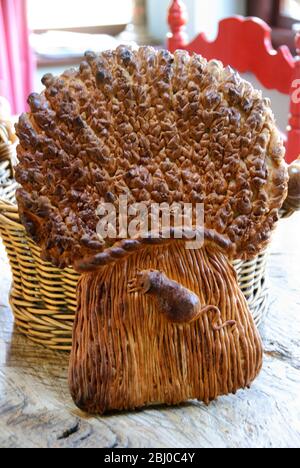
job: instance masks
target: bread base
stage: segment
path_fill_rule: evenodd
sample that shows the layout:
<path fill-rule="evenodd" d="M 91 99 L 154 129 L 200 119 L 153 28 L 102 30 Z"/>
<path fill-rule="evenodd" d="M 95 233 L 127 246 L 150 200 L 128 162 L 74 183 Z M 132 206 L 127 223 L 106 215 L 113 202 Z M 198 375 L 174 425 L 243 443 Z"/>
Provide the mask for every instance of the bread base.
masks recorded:
<path fill-rule="evenodd" d="M 198 250 L 185 250 L 184 243 L 172 242 L 169 246 L 147 248 L 113 265 L 109 265 L 94 273 L 82 275 L 78 288 L 78 309 L 73 331 L 73 346 L 70 360 L 69 383 L 72 396 L 77 406 L 88 413 L 99 414 L 114 410 L 130 410 L 155 404 L 175 405 L 190 399 L 198 399 L 208 404 L 219 396 L 234 393 L 239 389 L 249 387 L 260 371 L 262 364 L 262 345 L 246 301 L 238 286 L 236 274 L 226 257 L 208 246 Z M 203 306 L 212 305 L 220 309 L 223 322 L 236 321 L 235 325 L 217 331 L 212 328 L 213 312 L 204 313 L 200 318 L 190 324 L 178 324 L 170 322 L 158 309 L 155 299 L 149 295 L 129 291 L 128 284 L 139 270 L 157 269 L 198 295 Z"/>

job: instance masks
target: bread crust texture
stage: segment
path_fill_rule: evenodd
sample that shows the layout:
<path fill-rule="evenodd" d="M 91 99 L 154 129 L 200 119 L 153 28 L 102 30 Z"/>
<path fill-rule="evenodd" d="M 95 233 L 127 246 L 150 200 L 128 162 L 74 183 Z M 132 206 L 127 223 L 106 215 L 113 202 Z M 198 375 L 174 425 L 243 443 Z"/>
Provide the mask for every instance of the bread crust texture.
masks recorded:
<path fill-rule="evenodd" d="M 16 128 L 20 143 L 18 150 L 19 164 L 16 169 L 16 178 L 20 185 L 17 196 L 21 219 L 29 235 L 41 246 L 43 258 L 59 267 L 73 266 L 84 271 L 100 255 L 121 247 L 117 238 L 103 241 L 97 235 L 97 208 L 107 202 L 113 203 L 118 211 L 119 196 L 126 195 L 129 203 L 143 202 L 150 209 L 152 203 L 204 203 L 205 230 L 222 245 L 230 258 L 249 259 L 257 255 L 267 244 L 287 191 L 287 167 L 284 161 L 284 147 L 272 113 L 269 100 L 231 69 L 214 60 L 208 62 L 199 55 L 178 51 L 173 55 L 166 51 L 157 51 L 150 47 L 142 47 L 136 50 L 121 45 L 116 51 L 107 51 L 97 55 L 88 51 L 78 70 L 69 70 L 59 77 L 47 75 L 43 78 L 45 89 L 43 93 L 29 96 L 30 113 L 22 115 Z"/>

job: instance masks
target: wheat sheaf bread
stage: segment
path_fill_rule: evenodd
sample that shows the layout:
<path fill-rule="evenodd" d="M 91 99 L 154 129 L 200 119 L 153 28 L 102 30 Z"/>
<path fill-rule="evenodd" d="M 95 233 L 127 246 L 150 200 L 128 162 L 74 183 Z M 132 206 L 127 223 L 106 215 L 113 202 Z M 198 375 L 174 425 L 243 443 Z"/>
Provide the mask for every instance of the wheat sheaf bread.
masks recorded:
<path fill-rule="evenodd" d="M 199 55 L 178 51 L 173 55 L 165 50 L 157 51 L 150 47 L 142 47 L 136 50 L 122 46 L 113 51 L 107 51 L 98 55 L 88 51 L 78 70 L 69 70 L 59 77 L 47 75 L 42 79 L 46 89 L 41 95 L 33 94 L 29 97 L 30 113 L 22 115 L 16 128 L 20 143 L 18 150 L 19 164 L 16 169 L 16 177 L 21 186 L 17 194 L 21 219 L 29 235 L 41 246 L 43 258 L 60 267 L 72 265 L 79 271 L 89 270 L 89 266 L 102 265 L 142 246 L 137 240 L 100 239 L 95 230 L 99 219 L 95 211 L 102 203 L 113 202 L 118 210 L 119 195 L 127 195 L 129 202 L 145 202 L 150 209 L 151 203 L 204 203 L 205 215 L 205 235 L 208 243 L 216 244 L 231 258 L 252 258 L 267 244 L 287 191 L 287 169 L 284 160 L 284 149 L 270 106 L 270 102 L 229 67 L 225 68 L 217 61 L 207 61 Z"/>

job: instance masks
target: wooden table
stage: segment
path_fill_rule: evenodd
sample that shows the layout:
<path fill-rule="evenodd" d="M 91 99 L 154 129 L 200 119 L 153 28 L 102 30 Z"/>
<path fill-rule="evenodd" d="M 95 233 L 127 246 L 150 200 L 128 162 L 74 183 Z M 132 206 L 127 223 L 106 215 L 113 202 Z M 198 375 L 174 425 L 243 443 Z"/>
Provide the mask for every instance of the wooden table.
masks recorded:
<path fill-rule="evenodd" d="M 7 298 L 10 282 L 8 266 L 2 246 L 0 248 L 0 447 L 127 447 L 168 448 L 226 447 L 300 447 L 300 245 L 299 241 L 300 225 L 300 213 L 288 220 L 282 221 L 273 239 L 269 266 L 272 300 L 269 315 L 261 330 L 264 342 L 265 356 L 263 371 L 250 390 L 240 392 L 235 396 L 222 397 L 208 407 L 198 402 L 191 402 L 175 408 L 160 407 L 137 412 L 117 414 L 103 417 L 88 417 L 75 408 L 70 398 L 67 383 L 68 356 L 62 353 L 50 351 L 30 342 L 14 328 L 13 319 L 7 303 Z"/>

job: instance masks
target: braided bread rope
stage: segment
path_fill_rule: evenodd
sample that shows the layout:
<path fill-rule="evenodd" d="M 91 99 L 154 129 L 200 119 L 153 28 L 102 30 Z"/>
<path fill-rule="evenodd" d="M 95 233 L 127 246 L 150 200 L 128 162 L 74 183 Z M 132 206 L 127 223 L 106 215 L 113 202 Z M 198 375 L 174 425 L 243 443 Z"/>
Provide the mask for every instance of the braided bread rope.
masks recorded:
<path fill-rule="evenodd" d="M 158 246 L 167 245 L 177 239 L 179 234 L 182 242 L 189 242 L 193 239 L 200 238 L 207 244 L 213 244 L 221 251 L 225 252 L 232 257 L 234 254 L 235 245 L 227 238 L 219 234 L 215 231 L 211 229 L 198 229 L 186 228 L 183 230 L 175 228 L 170 228 L 167 233 L 169 238 L 165 237 L 164 231 L 157 233 L 152 233 L 150 232 L 142 238 L 132 239 L 124 239 L 117 243 L 112 247 L 89 258 L 85 258 L 79 261 L 75 262 L 74 267 L 79 273 L 83 273 L 95 271 L 101 267 L 118 261 L 126 258 L 130 255 L 141 250 L 147 246 Z"/>

